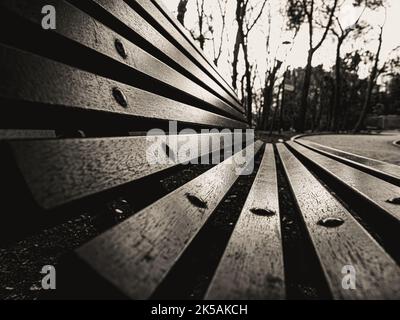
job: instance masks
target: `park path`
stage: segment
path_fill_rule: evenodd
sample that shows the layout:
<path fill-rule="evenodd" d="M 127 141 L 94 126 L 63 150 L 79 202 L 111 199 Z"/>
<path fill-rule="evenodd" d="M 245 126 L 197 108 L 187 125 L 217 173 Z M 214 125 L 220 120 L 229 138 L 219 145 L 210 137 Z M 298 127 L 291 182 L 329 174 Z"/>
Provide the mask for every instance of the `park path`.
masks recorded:
<path fill-rule="evenodd" d="M 314 142 L 330 147 L 338 149 L 371 158 L 391 163 L 393 164 L 400 165 L 400 147 L 393 145 L 393 141 L 400 140 L 400 132 L 398 133 L 391 133 L 368 135 L 327 135 L 307 136 L 301 139 L 308 140 Z"/>

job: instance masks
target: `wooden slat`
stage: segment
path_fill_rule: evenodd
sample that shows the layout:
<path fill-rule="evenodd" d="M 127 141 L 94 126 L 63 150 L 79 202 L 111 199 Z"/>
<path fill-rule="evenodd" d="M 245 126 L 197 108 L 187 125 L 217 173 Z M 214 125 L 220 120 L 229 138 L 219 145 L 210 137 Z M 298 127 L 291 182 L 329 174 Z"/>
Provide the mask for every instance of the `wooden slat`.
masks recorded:
<path fill-rule="evenodd" d="M 311 149 L 315 151 L 319 151 L 325 155 L 330 156 L 334 158 L 354 165 L 358 167 L 363 168 L 394 179 L 395 181 L 400 182 L 400 166 L 399 166 L 369 158 L 326 146 L 313 142 L 302 139 L 296 140 L 296 142 Z"/>
<path fill-rule="evenodd" d="M 0 67 L 0 77 L 2 85 L 0 87 L 0 97 L 15 101 L 24 101 L 49 105 L 55 108 L 68 107 L 72 110 L 77 108 L 84 110 L 99 111 L 150 119 L 173 120 L 222 127 L 228 127 L 244 128 L 246 124 L 196 108 L 111 80 L 58 63 L 44 58 L 11 48 L 0 45 L 0 55 L 2 63 Z M 113 88 L 118 88 L 126 95 L 128 106 L 125 108 L 118 104 L 112 95 Z M 8 112 L 5 105 L 1 112 Z M 19 90 L 14 90 L 17 83 Z M 8 106 L 14 108 L 10 102 Z"/>
<path fill-rule="evenodd" d="M 151 46 L 156 48 L 163 55 L 167 55 L 171 61 L 178 64 L 181 68 L 180 72 L 184 71 L 190 73 L 193 77 L 197 79 L 208 88 L 217 94 L 222 95 L 222 88 L 206 74 L 183 53 L 166 39 L 142 17 L 123 1 L 111 0 L 91 0 L 91 2 L 95 3 L 107 13 L 112 15 L 138 35 Z M 243 116 L 243 114 L 232 107 L 232 112 L 236 111 L 239 115 Z M 164 60 L 163 56 L 157 55 L 160 60 Z M 75 0 L 73 1 L 78 7 L 80 1 L 75 2 Z"/>
<path fill-rule="evenodd" d="M 232 90 L 226 90 L 226 83 L 219 81 L 220 77 L 218 73 L 211 66 L 210 62 L 203 63 L 204 58 L 187 40 L 187 38 L 176 29 L 167 18 L 151 1 L 145 0 L 128 0 L 127 3 L 133 6 L 137 4 L 147 12 L 154 20 L 159 26 L 163 30 L 173 38 L 186 51 L 188 55 L 193 57 L 197 63 L 198 63 L 217 81 L 220 86 L 224 88 L 226 92 L 223 96 L 225 98 L 234 106 L 240 110 L 244 111 L 243 107 L 238 102 L 237 97 L 233 98 L 230 94 L 226 94 Z"/>
<path fill-rule="evenodd" d="M 230 240 L 208 291 L 206 298 L 220 300 L 230 299 L 234 300 L 275 299 L 284 299 L 285 293 L 283 258 L 277 180 L 274 152 L 272 145 L 267 145 L 262 162 L 257 175 Z"/>
<path fill-rule="evenodd" d="M 233 161 L 227 160 L 176 190 L 110 230 L 91 241 L 76 251 L 79 257 L 131 299 L 148 299 L 173 265 L 221 201 L 238 177 L 238 171 L 245 169 L 237 162 L 241 162 L 242 152 L 233 156 Z M 260 141 L 244 149 L 249 160 L 253 159 L 251 155 L 253 150 L 258 151 L 262 145 Z M 189 199 L 195 197 L 203 204 L 201 206 L 193 204 Z"/>
<path fill-rule="evenodd" d="M 197 158 L 196 154 L 178 155 L 178 151 L 184 146 L 195 148 L 199 156 L 220 150 L 225 138 L 233 137 L 230 133 L 224 134 L 210 134 L 169 136 L 167 142 L 165 136 L 147 137 L 107 138 L 27 141 L 14 141 L 9 143 L 15 155 L 19 167 L 37 203 L 47 209 L 130 182 L 188 161 Z M 173 155 L 169 161 L 165 151 L 168 148 L 149 149 L 156 144 L 167 144 Z M 232 146 L 232 141 L 227 140 L 226 147 Z M 162 163 L 154 163 L 154 159 L 162 159 Z M 202 146 L 210 145 L 209 149 L 202 149 Z M 208 144 L 212 138 L 215 144 Z"/>
<path fill-rule="evenodd" d="M 148 84 L 148 89 L 161 87 L 159 81 L 171 87 L 176 88 L 181 91 L 182 95 L 189 95 L 199 100 L 192 105 L 202 107 L 206 104 L 222 111 L 226 114 L 231 114 L 239 119 L 243 118 L 242 114 L 233 109 L 210 92 L 152 56 L 146 52 L 106 27 L 78 9 L 62 0 L 53 0 L 49 1 L 43 0 L 34 1 L 26 0 L 5 0 L 0 4 L 5 8 L 26 19 L 41 26 L 41 22 L 42 16 L 38 14 L 43 6 L 49 4 L 55 6 L 59 13 L 57 16 L 57 28 L 54 32 L 64 37 L 72 40 L 86 47 L 94 50 L 124 65 L 131 74 L 129 78 L 129 84 L 140 85 L 136 81 L 138 72 L 142 73 L 151 78 L 154 84 Z M 125 59 L 119 55 L 115 47 L 115 40 L 117 39 L 122 42 L 125 48 L 128 57 Z M 42 31 L 43 37 L 52 31 Z M 105 64 L 102 68 L 114 68 Z M 169 89 L 165 89 L 163 93 L 168 95 Z M 102 74 L 104 70 L 98 70 L 94 71 Z M 121 80 L 114 77 L 114 80 Z M 64 49 L 68 51 L 68 46 Z"/>
<path fill-rule="evenodd" d="M 203 58 L 216 72 L 221 82 L 225 83 L 225 87 L 230 93 L 232 97 L 237 98 L 237 95 L 234 91 L 231 86 L 220 74 L 217 67 L 206 57 L 204 53 L 199 46 L 193 39 L 188 30 L 185 29 L 177 19 L 176 17 L 172 15 L 170 11 L 169 11 L 161 0 L 151 0 L 154 5 L 162 12 L 175 27 L 185 38 L 191 45 Z"/>
<path fill-rule="evenodd" d="M 352 216 L 318 181 L 284 145 L 279 144 L 278 148 L 280 156 L 296 201 L 319 259 L 333 296 L 336 299 L 400 299 L 400 268 Z M 354 266 L 356 273 L 356 290 L 347 290 L 343 288 L 342 283 L 343 278 L 342 269 L 348 265 Z M 337 227 L 330 228 L 320 225 L 320 221 L 327 218 L 341 219 L 345 222 Z"/>
<path fill-rule="evenodd" d="M 52 130 L 30 130 L 8 129 L 0 129 L 0 140 L 11 140 L 32 139 L 43 139 L 56 138 L 56 133 Z"/>
<path fill-rule="evenodd" d="M 400 206 L 395 204 L 389 203 L 388 200 L 400 196 L 400 188 L 394 185 L 361 171 L 317 153 L 294 142 L 290 142 L 287 144 L 296 150 L 334 178 L 339 180 L 352 189 L 352 190 L 380 208 L 385 211 L 399 223 L 400 218 Z"/>

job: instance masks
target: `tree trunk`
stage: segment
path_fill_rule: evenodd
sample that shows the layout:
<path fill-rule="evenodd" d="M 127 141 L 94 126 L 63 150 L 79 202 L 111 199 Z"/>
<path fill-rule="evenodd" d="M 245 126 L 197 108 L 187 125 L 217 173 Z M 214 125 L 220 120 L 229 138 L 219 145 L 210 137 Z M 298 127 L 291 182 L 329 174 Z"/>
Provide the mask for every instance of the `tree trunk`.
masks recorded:
<path fill-rule="evenodd" d="M 251 77 L 251 67 L 249 61 L 248 52 L 248 48 L 247 43 L 243 43 L 243 50 L 245 63 L 245 67 L 246 87 L 246 93 L 247 101 L 246 106 L 247 104 L 247 119 L 250 126 L 251 128 L 252 126 L 252 92 L 251 82 L 252 84 Z"/>
<path fill-rule="evenodd" d="M 280 97 L 283 85 L 283 82 L 282 82 L 279 87 L 275 109 L 273 115 L 273 117 L 271 123 L 270 129 L 269 136 L 272 136 L 273 131 L 276 118 L 278 110 L 279 109 L 281 108 L 280 103 Z"/>
<path fill-rule="evenodd" d="M 353 130 L 353 134 L 359 132 L 362 128 L 366 117 L 369 111 L 371 102 L 372 94 L 372 92 L 375 86 L 376 80 L 376 78 L 378 74 L 378 67 L 380 54 L 382 46 L 383 27 L 382 26 L 379 38 L 379 43 L 378 48 L 376 54 L 375 61 L 370 77 L 367 90 L 366 97 L 364 103 L 363 108 L 357 123 Z"/>
<path fill-rule="evenodd" d="M 273 69 L 267 77 L 264 90 L 263 99 L 264 100 L 263 105 L 262 125 L 261 128 L 263 130 L 267 130 L 268 126 L 268 121 L 272 104 L 273 100 L 273 95 L 276 78 L 276 75 L 280 68 L 282 64 L 282 62 L 281 61 L 277 61 Z"/>
<path fill-rule="evenodd" d="M 177 18 L 180 23 L 184 26 L 184 22 L 185 16 L 187 9 L 188 0 L 180 0 L 177 11 L 178 11 Z"/>
<path fill-rule="evenodd" d="M 297 123 L 297 131 L 302 132 L 306 131 L 305 130 L 306 124 L 306 120 L 308 105 L 308 97 L 311 83 L 312 67 L 312 61 L 314 53 L 315 52 L 311 49 L 310 48 L 308 55 L 307 63 L 305 71 L 304 79 L 303 88 L 301 96 L 301 100 L 299 116 Z"/>
<path fill-rule="evenodd" d="M 332 115 L 332 119 L 331 130 L 333 131 L 337 131 L 338 129 L 339 116 L 341 115 L 342 111 L 342 93 L 341 70 L 341 47 L 343 42 L 342 38 L 338 38 L 338 42 L 336 50 L 336 54 L 335 75 L 334 98 L 334 101 Z"/>
<path fill-rule="evenodd" d="M 283 132 L 282 128 L 284 112 L 285 100 L 285 89 L 287 74 L 287 69 L 284 73 L 283 77 L 282 88 L 282 94 L 280 106 L 279 122 L 278 127 L 279 133 Z"/>

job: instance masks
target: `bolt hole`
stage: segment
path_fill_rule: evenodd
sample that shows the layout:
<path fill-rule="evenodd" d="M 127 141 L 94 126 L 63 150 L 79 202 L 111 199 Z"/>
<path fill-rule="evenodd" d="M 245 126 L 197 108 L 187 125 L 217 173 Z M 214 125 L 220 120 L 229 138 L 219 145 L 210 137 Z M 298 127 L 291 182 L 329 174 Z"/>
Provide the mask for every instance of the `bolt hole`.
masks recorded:
<path fill-rule="evenodd" d="M 400 205 L 400 197 L 393 197 L 395 198 L 388 199 L 386 202 L 397 205 Z"/>
<path fill-rule="evenodd" d="M 115 47 L 120 56 L 124 59 L 128 58 L 127 57 L 127 53 L 123 44 L 121 41 L 122 40 L 116 39 L 115 42 Z"/>
<path fill-rule="evenodd" d="M 263 216 L 270 217 L 275 215 L 276 213 L 275 211 L 267 209 L 257 208 L 254 208 L 250 209 L 250 212 L 254 214 L 259 216 Z"/>
<path fill-rule="evenodd" d="M 340 218 L 326 218 L 318 221 L 318 225 L 328 228 L 335 228 L 341 226 L 344 222 L 344 220 Z"/>
<path fill-rule="evenodd" d="M 192 195 L 188 193 L 185 194 L 187 198 L 190 202 L 191 204 L 199 208 L 206 209 L 208 208 L 207 202 L 201 199 L 196 196 Z"/>
<path fill-rule="evenodd" d="M 114 97 L 118 104 L 125 108 L 128 106 L 127 100 L 125 96 L 121 90 L 117 88 L 113 88 L 112 91 L 112 93 Z"/>

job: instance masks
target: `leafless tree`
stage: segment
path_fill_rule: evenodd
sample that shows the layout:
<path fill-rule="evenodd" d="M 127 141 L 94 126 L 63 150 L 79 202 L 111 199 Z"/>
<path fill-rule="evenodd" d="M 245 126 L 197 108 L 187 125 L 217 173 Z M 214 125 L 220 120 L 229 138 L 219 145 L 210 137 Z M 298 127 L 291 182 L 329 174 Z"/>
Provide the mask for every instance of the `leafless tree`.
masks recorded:
<path fill-rule="evenodd" d="M 311 82 L 312 70 L 312 64 L 314 55 L 325 41 L 333 23 L 336 10 L 339 0 L 289 0 L 288 5 L 289 27 L 298 29 L 303 22 L 307 22 L 308 26 L 309 42 L 308 56 L 305 71 L 303 87 L 301 96 L 300 109 L 299 115 L 297 121 L 297 130 L 303 132 L 305 128 L 308 105 L 308 100 Z M 319 40 L 315 42 L 315 30 L 318 25 L 323 27 L 323 33 Z M 324 21 L 320 20 L 325 17 Z"/>
<path fill-rule="evenodd" d="M 247 118 L 250 125 L 252 125 L 252 89 L 251 85 L 252 79 L 252 75 L 251 71 L 252 67 L 249 57 L 248 40 L 249 35 L 261 17 L 267 2 L 267 0 L 263 0 L 261 4 L 255 5 L 250 4 L 250 0 L 237 0 L 236 15 L 236 20 L 238 27 L 233 53 L 232 72 L 232 85 L 235 90 L 237 90 L 238 67 L 240 47 L 241 49 L 242 47 L 245 65 L 246 91 Z"/>
<path fill-rule="evenodd" d="M 342 25 L 338 14 L 335 16 L 335 20 L 332 26 L 331 30 L 337 40 L 336 47 L 335 74 L 334 96 L 333 109 L 331 113 L 332 115 L 330 129 L 334 131 L 338 130 L 339 120 L 339 115 L 343 112 L 342 97 L 342 65 L 341 50 L 342 46 L 345 41 L 353 32 L 357 31 L 359 33 L 366 28 L 366 25 L 362 25 L 360 21 L 367 7 L 367 2 L 365 2 L 364 8 L 359 16 L 352 25 L 345 28 Z M 339 7 L 338 13 L 341 12 L 342 6 L 345 2 L 343 2 Z"/>

